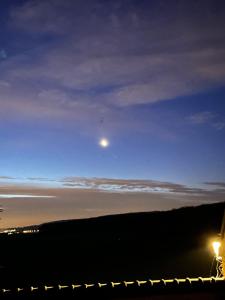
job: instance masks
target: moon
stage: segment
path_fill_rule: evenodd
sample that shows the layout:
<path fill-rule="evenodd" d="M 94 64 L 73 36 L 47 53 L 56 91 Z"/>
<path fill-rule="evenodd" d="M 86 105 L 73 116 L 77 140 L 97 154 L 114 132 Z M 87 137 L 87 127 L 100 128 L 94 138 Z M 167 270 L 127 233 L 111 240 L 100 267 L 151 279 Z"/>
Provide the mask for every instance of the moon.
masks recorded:
<path fill-rule="evenodd" d="M 109 140 L 105 138 L 103 138 L 99 141 L 99 145 L 103 148 L 107 148 L 109 145 Z"/>

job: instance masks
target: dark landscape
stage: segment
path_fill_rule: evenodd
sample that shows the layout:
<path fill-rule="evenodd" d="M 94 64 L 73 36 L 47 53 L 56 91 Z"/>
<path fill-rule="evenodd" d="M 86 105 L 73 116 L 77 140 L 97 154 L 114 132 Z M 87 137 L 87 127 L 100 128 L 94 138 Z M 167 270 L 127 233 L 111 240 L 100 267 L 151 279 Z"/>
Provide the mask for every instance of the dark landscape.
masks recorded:
<path fill-rule="evenodd" d="M 215 269 L 212 265 L 213 255 L 210 245 L 211 240 L 219 234 L 225 206 L 225 202 L 221 203 L 189 207 L 163 212 L 135 213 L 100 217 L 87 219 L 63 221 L 43 224 L 39 226 L 39 233 L 27 235 L 22 234 L 14 235 L 1 234 L 0 238 L 1 258 L 1 287 L 47 285 L 82 283 L 111 282 L 153 279 L 165 279 L 193 277 L 207 277 L 215 275 Z"/>

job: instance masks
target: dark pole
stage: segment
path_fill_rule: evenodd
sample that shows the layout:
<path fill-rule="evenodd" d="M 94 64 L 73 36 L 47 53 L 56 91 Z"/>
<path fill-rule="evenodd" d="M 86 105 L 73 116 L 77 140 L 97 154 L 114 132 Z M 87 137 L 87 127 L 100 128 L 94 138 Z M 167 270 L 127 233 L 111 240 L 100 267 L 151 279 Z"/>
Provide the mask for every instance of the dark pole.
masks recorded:
<path fill-rule="evenodd" d="M 223 240 L 225 235 L 225 210 L 224 208 L 224 213 L 222 223 L 220 235 L 221 235 L 221 239 Z"/>
<path fill-rule="evenodd" d="M 222 271 L 224 278 L 225 276 L 225 210 L 224 208 L 224 213 L 222 223 L 220 237 L 221 235 L 221 244 L 222 260 Z"/>

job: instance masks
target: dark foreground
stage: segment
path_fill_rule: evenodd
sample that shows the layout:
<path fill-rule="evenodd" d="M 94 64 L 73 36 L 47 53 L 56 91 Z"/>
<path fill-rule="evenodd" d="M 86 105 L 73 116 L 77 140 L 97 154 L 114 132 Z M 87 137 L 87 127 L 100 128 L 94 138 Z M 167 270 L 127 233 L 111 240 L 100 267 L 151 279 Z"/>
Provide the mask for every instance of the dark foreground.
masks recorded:
<path fill-rule="evenodd" d="M 199 280 L 191 283 L 187 280 L 179 284 L 174 280 L 166 284 L 162 279 L 175 278 L 189 278 L 208 277 L 216 273 L 212 261 L 213 256 L 210 246 L 210 239 L 216 236 L 220 231 L 225 203 L 220 203 L 189 208 L 184 208 L 167 212 L 140 213 L 52 223 L 41 225 L 39 234 L 27 235 L 20 234 L 10 236 L 0 235 L 0 247 L 1 251 L 0 264 L 0 281 L 1 297 L 8 298 L 13 297 L 6 290 L 12 290 L 14 295 L 22 299 L 31 298 L 39 299 L 45 297 L 55 299 L 59 297 L 67 299 L 76 297 L 90 299 L 95 295 L 104 299 L 134 298 L 139 299 L 165 299 L 175 299 L 182 295 L 182 299 L 223 299 L 220 295 L 225 295 L 224 281 L 217 282 L 213 280 L 205 282 Z M 146 279 L 158 280 L 154 285 L 148 280 L 146 284 L 139 286 L 138 282 L 146 281 Z M 112 282 L 123 282 L 121 284 L 112 288 Z M 107 283 L 107 285 L 99 287 L 98 283 Z M 31 287 L 39 287 L 31 291 Z M 135 282 L 126 285 L 125 282 Z"/>

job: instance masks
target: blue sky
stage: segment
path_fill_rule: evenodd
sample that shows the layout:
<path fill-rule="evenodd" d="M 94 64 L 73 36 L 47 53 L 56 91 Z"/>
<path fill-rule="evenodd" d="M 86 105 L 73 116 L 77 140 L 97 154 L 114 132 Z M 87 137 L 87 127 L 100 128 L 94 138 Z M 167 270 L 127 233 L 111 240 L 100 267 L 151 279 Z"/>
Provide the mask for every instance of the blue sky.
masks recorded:
<path fill-rule="evenodd" d="M 9 184 L 20 188 L 26 184 L 40 185 L 38 178 L 45 178 L 45 185 L 54 183 L 56 188 L 62 187 L 63 178 L 93 178 L 131 180 L 146 180 L 164 183 L 178 184 L 191 188 L 206 188 L 204 182 L 213 183 L 210 188 L 218 189 L 225 181 L 225 32 L 225 6 L 223 1 L 143 1 L 122 0 L 106 1 L 95 0 L 89 1 L 36 0 L 10 1 L 2 0 L 0 6 L 0 149 L 1 183 L 2 187 Z M 99 140 L 104 137 L 109 140 L 109 147 L 103 149 L 99 145 Z M 128 202 L 127 211 L 138 209 L 136 205 L 133 209 Z M 158 210 L 167 207 L 160 202 Z M 147 202 L 151 198 L 150 191 L 146 196 Z M 118 205 L 117 213 L 121 211 Z"/>

